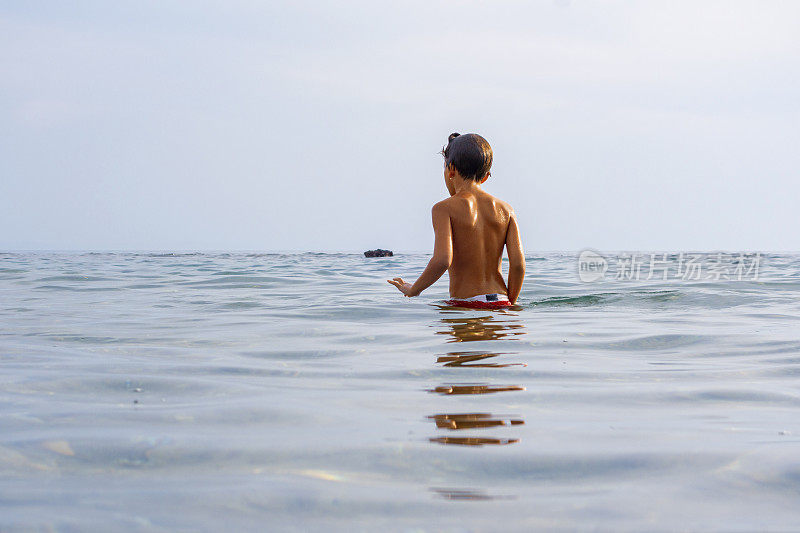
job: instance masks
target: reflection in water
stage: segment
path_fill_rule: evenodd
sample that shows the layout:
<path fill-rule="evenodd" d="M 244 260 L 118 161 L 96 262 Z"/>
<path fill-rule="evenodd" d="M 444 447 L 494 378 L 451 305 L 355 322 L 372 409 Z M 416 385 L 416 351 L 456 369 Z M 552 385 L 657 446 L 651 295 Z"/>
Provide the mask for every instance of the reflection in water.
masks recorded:
<path fill-rule="evenodd" d="M 474 352 L 451 352 L 437 358 L 437 363 L 443 363 L 443 366 L 454 367 L 498 367 L 521 366 L 528 366 L 524 363 L 474 363 L 474 361 L 479 361 L 485 359 L 496 357 L 504 354 L 496 353 L 489 353 L 476 351 Z"/>
<path fill-rule="evenodd" d="M 443 330 L 437 331 L 436 334 L 452 336 L 447 342 L 463 342 L 495 340 L 525 334 L 523 325 L 504 320 L 497 320 L 493 315 L 488 316 L 449 318 L 440 319 L 440 322 L 448 327 Z M 506 318 L 516 315 L 502 315 Z"/>
<path fill-rule="evenodd" d="M 489 341 L 507 338 L 512 339 L 517 336 L 526 334 L 523 324 L 514 323 L 517 315 L 508 313 L 481 316 L 463 316 L 456 318 L 441 318 L 439 322 L 447 327 L 436 332 L 436 334 L 450 336 L 449 342 Z M 504 364 L 492 362 L 476 362 L 503 354 L 485 351 L 464 351 L 452 352 L 438 357 L 437 362 L 449 367 L 461 366 L 478 367 L 492 367 L 527 366 L 523 363 L 510 363 Z"/>
<path fill-rule="evenodd" d="M 448 317 L 439 319 L 437 326 L 443 326 L 436 331 L 436 335 L 447 335 L 447 343 L 480 341 L 515 340 L 526 333 L 525 328 L 519 321 L 516 314 L 507 312 L 496 312 L 481 316 L 455 315 L 450 308 L 442 308 L 442 313 Z M 450 414 L 444 413 L 429 416 L 439 430 L 451 431 L 474 430 L 522 425 L 525 421 L 520 418 L 484 413 L 466 413 Z M 498 353 L 487 350 L 481 345 L 474 345 L 478 350 L 449 352 L 438 356 L 436 362 L 447 367 L 472 367 L 495 368 L 518 366 L 528 366 L 524 363 L 501 363 L 487 360 L 503 355 L 512 355 L 513 352 Z M 517 385 L 499 385 L 462 383 L 458 384 L 443 384 L 427 391 L 449 396 L 486 394 L 513 391 L 525 391 L 524 387 Z M 476 447 L 495 445 L 506 445 L 520 442 L 519 438 L 505 438 L 489 436 L 439 436 L 428 438 L 431 443 Z M 442 497 L 451 500 L 485 500 L 495 498 L 482 491 L 441 489 L 431 488 Z"/>
<path fill-rule="evenodd" d="M 491 414 L 485 413 L 466 413 L 462 414 L 438 414 L 427 417 L 435 421 L 437 428 L 443 428 L 453 430 L 457 430 L 475 428 L 481 428 L 498 426 L 519 425 L 524 424 L 523 420 L 502 417 L 498 418 Z"/>
<path fill-rule="evenodd" d="M 434 420 L 438 429 L 458 430 L 504 426 L 523 425 L 524 421 L 520 419 L 493 415 L 488 413 L 465 413 L 461 414 L 438 414 L 427 417 Z M 519 439 L 487 437 L 433 437 L 428 440 L 435 443 L 473 446 L 494 445 L 502 445 L 516 443 Z"/>
<path fill-rule="evenodd" d="M 458 395 L 485 394 L 509 391 L 522 391 L 527 390 L 523 387 L 514 385 L 500 385 L 494 386 L 487 384 L 444 384 L 432 389 L 428 389 L 428 392 L 446 395 Z M 447 366 L 458 366 L 456 365 L 444 365 Z"/>
<path fill-rule="evenodd" d="M 442 498 L 450 500 L 480 500 L 513 499 L 515 498 L 512 496 L 495 496 L 487 494 L 485 491 L 467 490 L 440 488 L 432 487 L 430 490 L 436 493 Z"/>
<path fill-rule="evenodd" d="M 442 444 L 474 446 L 493 445 L 505 445 L 519 442 L 519 439 L 495 438 L 463 437 L 437 437 L 435 438 L 430 438 L 429 441 Z"/>

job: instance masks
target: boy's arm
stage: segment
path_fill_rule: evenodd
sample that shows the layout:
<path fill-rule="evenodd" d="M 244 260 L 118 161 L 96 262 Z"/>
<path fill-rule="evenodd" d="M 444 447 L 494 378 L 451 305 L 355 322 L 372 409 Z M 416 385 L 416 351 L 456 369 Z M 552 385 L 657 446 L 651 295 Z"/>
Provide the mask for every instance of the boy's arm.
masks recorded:
<path fill-rule="evenodd" d="M 509 223 L 506 239 L 506 245 L 509 261 L 508 286 L 508 300 L 513 304 L 517 299 L 521 290 L 524 279 L 525 269 L 525 259 L 515 213 L 512 212 Z"/>
<path fill-rule="evenodd" d="M 423 272 L 413 285 L 405 282 L 400 278 L 395 278 L 387 281 L 395 286 L 408 297 L 416 296 L 435 282 L 447 271 L 452 260 L 452 236 L 450 219 L 447 207 L 439 203 L 432 207 L 432 217 L 435 236 L 435 242 L 433 256 Z"/>

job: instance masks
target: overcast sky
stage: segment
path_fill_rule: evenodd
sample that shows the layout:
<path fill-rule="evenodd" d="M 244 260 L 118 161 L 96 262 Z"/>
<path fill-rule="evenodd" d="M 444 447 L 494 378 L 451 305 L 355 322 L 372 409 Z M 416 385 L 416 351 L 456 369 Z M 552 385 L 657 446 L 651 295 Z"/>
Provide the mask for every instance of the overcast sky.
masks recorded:
<path fill-rule="evenodd" d="M 426 250 L 431 248 L 430 206 L 445 196 L 439 150 L 450 132 L 480 132 L 494 147 L 495 163 L 486 190 L 512 203 L 520 220 L 525 250 L 800 250 L 800 1 L 573 1 L 272 2 L 252 0 L 4 1 L 0 4 L 0 249 L 141 250 Z"/>

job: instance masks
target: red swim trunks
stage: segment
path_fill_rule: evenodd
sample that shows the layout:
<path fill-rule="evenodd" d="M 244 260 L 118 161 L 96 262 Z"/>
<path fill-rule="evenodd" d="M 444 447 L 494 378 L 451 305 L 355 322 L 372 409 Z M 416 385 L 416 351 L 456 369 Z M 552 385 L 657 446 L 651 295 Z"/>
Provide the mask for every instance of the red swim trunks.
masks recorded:
<path fill-rule="evenodd" d="M 446 302 L 448 305 L 462 307 L 480 309 L 496 309 L 508 307 L 512 305 L 505 294 L 485 294 L 463 299 L 453 299 Z"/>

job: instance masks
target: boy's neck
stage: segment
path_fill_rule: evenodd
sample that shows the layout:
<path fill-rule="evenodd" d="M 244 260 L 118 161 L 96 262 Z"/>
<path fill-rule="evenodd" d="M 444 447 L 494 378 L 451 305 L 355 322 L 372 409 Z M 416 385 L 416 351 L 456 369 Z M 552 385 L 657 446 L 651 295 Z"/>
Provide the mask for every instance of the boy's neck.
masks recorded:
<path fill-rule="evenodd" d="M 478 181 L 472 180 L 467 180 L 462 178 L 459 176 L 453 180 L 453 184 L 455 189 L 456 194 L 463 192 L 473 192 L 482 190 L 481 185 Z"/>

